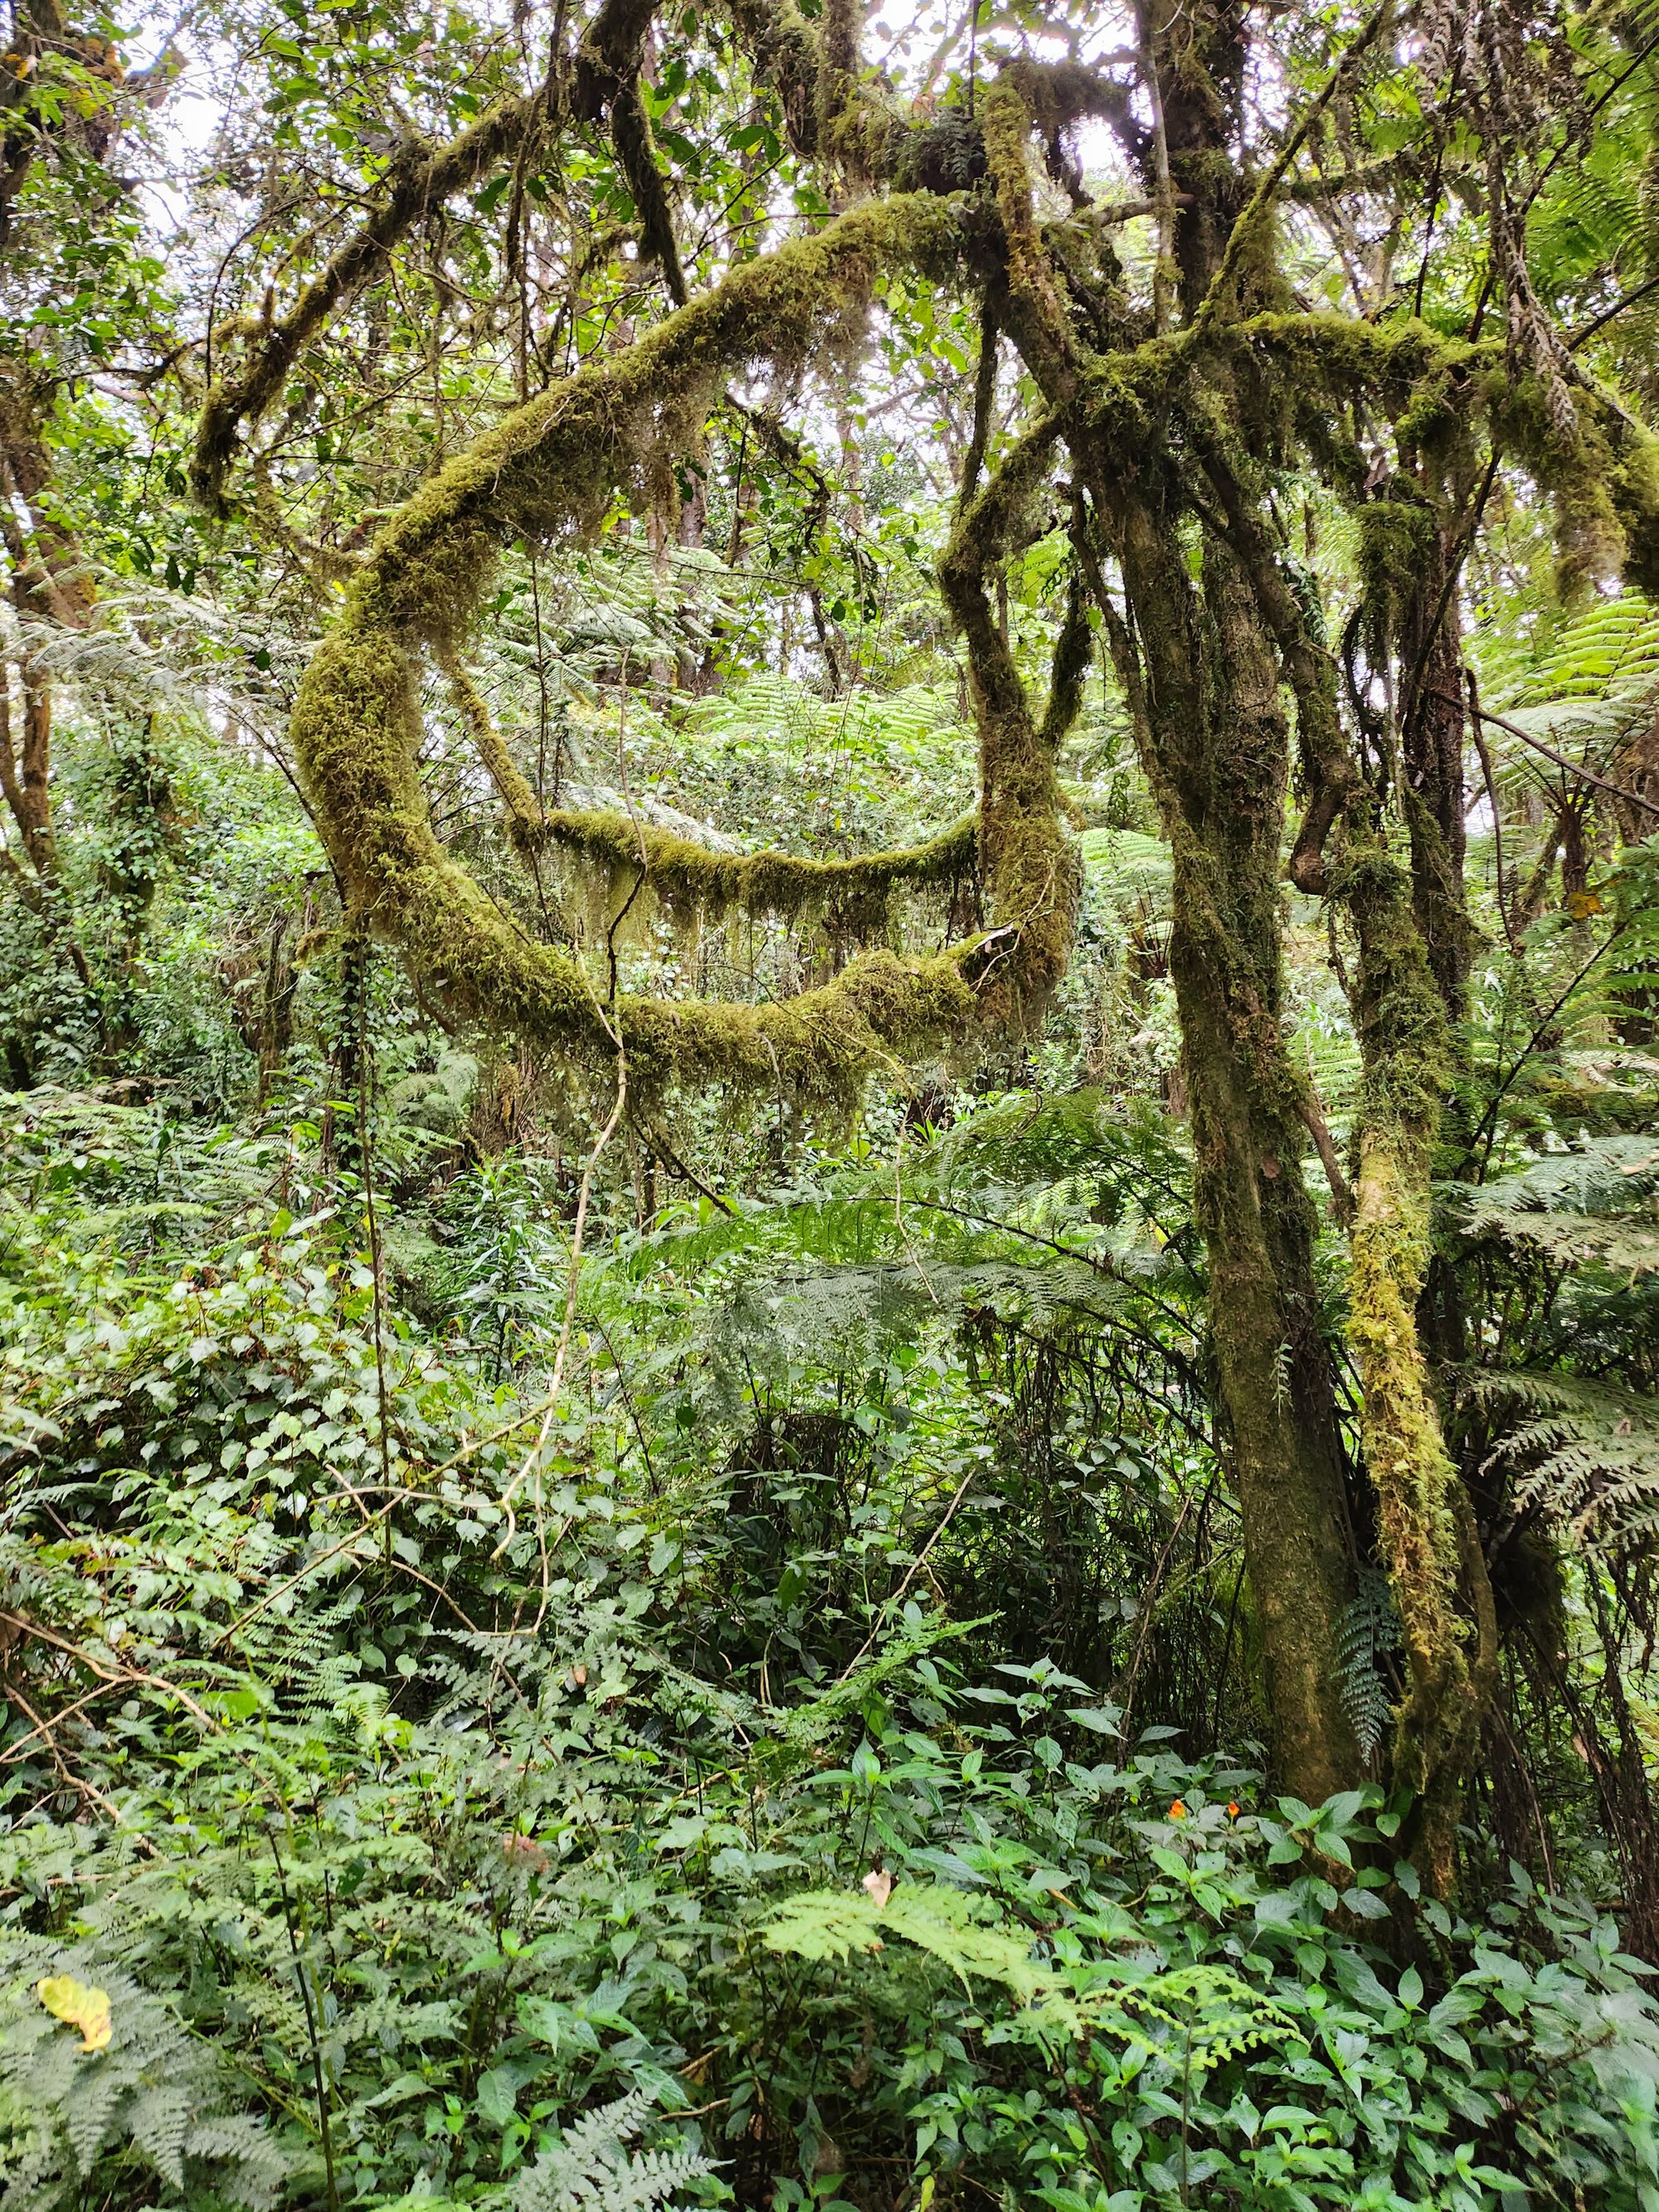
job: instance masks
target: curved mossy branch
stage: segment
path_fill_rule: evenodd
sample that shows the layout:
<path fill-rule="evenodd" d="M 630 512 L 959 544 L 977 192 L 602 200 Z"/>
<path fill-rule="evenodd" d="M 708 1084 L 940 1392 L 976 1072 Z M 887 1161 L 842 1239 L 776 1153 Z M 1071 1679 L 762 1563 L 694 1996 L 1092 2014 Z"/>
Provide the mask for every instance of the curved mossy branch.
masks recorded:
<path fill-rule="evenodd" d="M 861 205 L 818 232 L 739 267 L 617 356 L 584 368 L 513 412 L 447 464 L 386 525 L 347 605 L 410 642 L 453 640 L 469 625 L 495 547 L 513 534 L 543 539 L 576 534 L 599 523 L 618 489 L 643 501 L 656 481 L 663 453 L 695 434 L 726 381 L 738 370 L 762 361 L 798 368 L 866 311 L 878 275 L 893 267 L 914 264 L 941 277 L 953 270 L 958 242 L 957 216 L 950 204 L 920 193 Z"/>
<path fill-rule="evenodd" d="M 747 264 L 620 354 L 523 406 L 438 473 L 387 525 L 301 683 L 291 727 L 300 772 L 355 922 L 398 945 L 453 1013 L 517 1030 L 532 1042 L 599 1064 L 614 1055 L 618 1033 L 640 1091 L 707 1081 L 845 1098 L 871 1066 L 969 1030 L 979 1010 L 969 978 L 985 964 L 975 945 L 926 961 L 876 951 L 856 958 L 830 985 L 771 1006 L 623 1000 L 604 1018 L 585 971 L 567 954 L 525 938 L 435 840 L 416 767 L 422 732 L 415 678 L 421 647 L 452 660 L 504 538 L 568 537 L 599 522 L 619 485 L 644 495 L 659 451 L 693 433 L 728 377 L 755 361 L 804 362 L 866 307 L 879 273 L 902 264 L 945 272 L 957 246 L 953 212 L 938 199 L 919 196 L 865 204 L 811 237 Z M 528 819 L 528 785 L 498 773 L 511 762 L 492 763 L 512 809 Z M 477 738 L 489 718 L 469 712 Z"/>
<path fill-rule="evenodd" d="M 773 851 L 726 853 L 613 809 L 543 809 L 496 729 L 481 696 L 453 654 L 442 660 L 478 753 L 506 809 L 508 836 L 526 857 L 551 846 L 574 854 L 611 881 L 647 889 L 667 912 L 681 919 L 717 922 L 731 911 L 793 921 L 809 915 L 821 917 L 834 939 L 869 942 L 888 927 L 894 893 L 904 890 L 936 891 L 954 908 L 957 895 L 976 878 L 980 817 L 973 811 L 935 837 L 909 847 L 830 860 Z M 1073 700 L 1060 726 L 1062 736 L 1076 712 Z"/>
<path fill-rule="evenodd" d="M 1064 418 L 1054 412 L 1025 434 L 989 481 L 959 514 L 939 570 L 942 594 L 964 638 L 981 744 L 981 877 L 988 914 L 994 927 L 1014 934 L 987 994 L 997 1019 L 1017 1029 L 1040 1010 L 1069 963 L 1081 884 L 1077 854 L 1063 827 L 1057 761 L 1059 747 L 1081 701 L 1081 673 L 1089 651 L 1086 620 L 1075 590 L 1060 633 L 1048 715 L 1038 728 L 1012 655 L 993 611 L 985 578 L 1045 476 Z"/>
<path fill-rule="evenodd" d="M 809 914 L 823 917 L 832 938 L 868 941 L 888 927 L 893 893 L 903 889 L 943 892 L 950 902 L 976 875 L 979 830 L 977 812 L 917 845 L 831 860 L 774 851 L 726 853 L 613 809 L 544 809 L 499 732 L 484 700 L 455 654 L 446 649 L 438 655 L 457 698 L 475 747 L 506 810 L 508 836 L 526 857 L 551 845 L 578 856 L 608 878 L 648 889 L 665 910 L 680 918 L 714 921 L 732 912 L 793 921 Z M 1056 666 L 1065 671 L 1050 705 L 1049 719 L 1062 737 L 1076 714 L 1089 649 L 1085 623 L 1079 646 L 1075 593 Z"/>
<path fill-rule="evenodd" d="M 253 333 L 254 349 L 238 369 L 211 382 L 198 421 L 189 476 L 192 494 L 209 512 L 223 518 L 233 511 L 225 492 L 225 477 L 243 426 L 257 424 L 275 400 L 296 360 L 332 314 L 369 277 L 386 253 L 426 214 L 495 168 L 514 152 L 544 105 L 539 93 L 505 98 L 442 148 L 417 143 L 403 149 L 387 173 L 388 196 L 364 225 L 336 251 L 283 315 Z"/>
<path fill-rule="evenodd" d="M 578 856 L 606 877 L 643 884 L 668 911 L 680 917 L 717 921 L 731 911 L 793 921 L 808 913 L 824 916 L 833 935 L 867 939 L 886 927 L 892 893 L 904 888 L 956 893 L 975 872 L 979 823 L 974 812 L 936 836 L 916 845 L 853 858 L 823 860 L 773 851 L 749 854 L 723 852 L 612 809 L 544 809 L 503 741 L 477 689 L 453 653 L 441 656 L 475 745 L 506 810 L 508 835 L 526 855 L 551 845 Z"/>
<path fill-rule="evenodd" d="M 678 1084 L 722 1083 L 738 1089 L 787 1091 L 809 1098 L 846 1100 L 872 1066 L 965 1032 L 975 1018 L 976 1000 L 968 980 L 979 957 L 975 946 L 929 960 L 907 960 L 884 951 L 860 956 L 825 988 L 770 1006 L 622 999 L 605 1014 L 586 973 L 570 955 L 527 939 L 438 843 L 424 812 L 413 763 L 422 730 L 409 649 L 360 608 L 349 609 L 312 660 L 297 702 L 293 732 L 307 789 L 345 884 L 354 923 L 398 945 L 450 1017 L 506 1030 L 582 1063 L 606 1064 L 622 1036 L 636 1096 L 657 1095 Z"/>
<path fill-rule="evenodd" d="M 224 481 L 244 426 L 256 426 L 275 400 L 296 360 L 331 316 L 370 276 L 387 252 L 427 214 L 514 157 L 532 130 L 554 128 L 565 112 L 596 120 L 601 105 L 636 78 L 640 49 L 656 9 L 656 0 L 605 0 L 575 58 L 567 100 L 556 82 L 499 100 L 444 146 L 418 141 L 401 149 L 386 172 L 385 200 L 301 291 L 287 313 L 252 333 L 255 349 L 235 372 L 212 380 L 201 411 L 190 471 L 191 492 L 209 512 L 223 518 L 232 511 Z M 617 149 L 639 204 L 647 250 L 662 260 L 672 290 L 678 257 L 664 255 L 664 238 L 672 252 L 672 229 L 666 227 L 666 195 L 650 155 L 649 128 L 641 110 L 638 131 L 623 125 Z M 654 208 L 629 167 L 631 154 L 641 143 L 660 203 L 659 221 L 653 231 Z"/>
<path fill-rule="evenodd" d="M 822 860 L 776 852 L 728 854 L 620 812 L 602 810 L 553 810 L 542 817 L 536 842 L 551 842 L 618 878 L 638 877 L 672 914 L 716 921 L 730 911 L 792 921 L 808 914 L 823 915 L 834 935 L 867 939 L 886 927 L 891 895 L 903 887 L 953 892 L 975 874 L 979 821 L 971 814 L 929 841 L 911 847 L 845 859 Z"/>

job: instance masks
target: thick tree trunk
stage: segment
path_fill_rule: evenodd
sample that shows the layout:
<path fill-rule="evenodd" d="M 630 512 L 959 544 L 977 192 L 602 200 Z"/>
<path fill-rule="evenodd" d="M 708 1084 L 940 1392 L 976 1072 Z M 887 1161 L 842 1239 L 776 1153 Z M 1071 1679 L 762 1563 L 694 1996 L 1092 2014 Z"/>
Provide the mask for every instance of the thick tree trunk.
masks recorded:
<path fill-rule="evenodd" d="M 1251 1586 L 1261 1626 L 1279 1767 L 1289 1786 L 1311 1803 L 1358 1780 L 1364 1764 L 1340 1693 L 1338 1632 L 1353 1588 L 1346 1480 L 1334 1414 L 1328 1357 L 1318 1328 L 1311 1267 L 1311 1208 L 1301 1181 L 1302 1130 L 1265 1091 L 1259 1054 L 1239 1045 L 1227 981 L 1216 966 L 1219 919 L 1211 908 L 1197 918 L 1178 870 L 1170 963 L 1182 1026 L 1197 1171 L 1195 1200 L 1209 1259 L 1209 1311 Z"/>
<path fill-rule="evenodd" d="M 1118 552 L 1139 636 L 1146 689 L 1137 717 L 1145 761 L 1170 837 L 1175 875 L 1170 966 L 1182 1024 L 1196 1162 L 1195 1200 L 1210 1264 L 1209 1314 L 1251 1585 L 1260 1618 L 1279 1771 L 1297 1794 L 1313 1802 L 1359 1779 L 1364 1766 L 1341 1693 L 1338 1644 L 1353 1580 L 1346 1473 L 1312 1269 L 1314 1211 L 1303 1180 L 1300 1087 L 1282 1036 L 1279 878 L 1290 746 L 1276 661 L 1237 562 L 1213 542 L 1205 548 L 1200 592 L 1189 580 L 1177 534 L 1161 518 L 1133 506 L 1120 511 Z"/>

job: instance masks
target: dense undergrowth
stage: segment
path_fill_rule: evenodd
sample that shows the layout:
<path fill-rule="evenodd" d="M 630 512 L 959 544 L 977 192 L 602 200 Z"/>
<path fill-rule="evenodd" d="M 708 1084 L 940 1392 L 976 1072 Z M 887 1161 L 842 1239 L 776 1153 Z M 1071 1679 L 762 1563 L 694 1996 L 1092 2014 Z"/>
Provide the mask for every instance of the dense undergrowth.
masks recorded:
<path fill-rule="evenodd" d="M 9 1715 L 0 1753 L 0 2162 L 20 2206 L 736 2203 L 822 2207 L 1650 2206 L 1659 2185 L 1650 1848 L 1655 1151 L 1644 1009 L 1653 968 L 1651 848 L 1631 848 L 1597 873 L 1596 932 L 1570 908 L 1479 968 L 1460 1113 L 1477 1172 L 1446 1187 L 1436 1236 L 1470 1325 L 1447 1382 L 1449 1435 L 1482 1511 L 1506 1638 L 1502 1696 L 1464 1821 L 1457 1905 L 1424 1899 L 1381 1781 L 1310 1808 L 1271 1781 L 1257 1622 L 1223 1449 L 1167 965 L 1170 867 L 1105 703 L 1091 707 L 1069 764 L 1090 817 L 1078 957 L 1040 1039 L 871 1093 L 850 1124 L 704 1099 L 647 1104 L 596 1158 L 605 1097 L 438 1026 L 389 960 L 338 940 L 315 841 L 276 780 L 182 717 L 149 725 L 147 848 L 95 719 L 64 739 L 65 868 L 94 968 L 78 991 L 19 913 L 0 974 L 6 1033 L 29 1079 L 0 1109 L 0 1656 Z M 780 799 L 763 737 L 798 712 L 804 771 L 860 797 L 860 836 L 879 844 L 948 752 L 937 694 L 866 695 L 852 734 L 799 685 L 683 719 L 633 724 L 632 787 L 724 808 L 734 847 L 766 842 Z M 1311 900 L 1291 908 L 1289 1033 L 1343 1144 L 1359 1065 L 1333 944 Z M 648 915 L 615 945 L 623 971 L 763 991 L 806 957 L 784 926 L 698 931 Z M 1344 1622 L 1342 1692 L 1371 1772 L 1382 1775 L 1403 1680 L 1399 1620 L 1374 1568 Z M 1322 1329 L 1340 1341 L 1348 1245 L 1328 1200 L 1316 1260 Z M 141 850 L 143 901 L 109 899 L 113 861 Z M 591 709 L 592 753 L 623 740 Z"/>
<path fill-rule="evenodd" d="M 592 2212 L 728 2203 L 749 2212 L 1659 2212 L 1659 463 L 1652 414 L 1659 4 L 913 4 L 217 0 L 119 25 L 99 0 L 14 0 L 0 74 L 0 2191 L 4 2212 Z"/>
<path fill-rule="evenodd" d="M 586 1267 L 564 1382 L 550 1391 L 569 1273 L 556 1160 L 468 1157 L 433 1106 L 450 1064 L 394 1085 L 330 1174 L 317 1121 L 274 1110 L 240 1127 L 47 1088 L 8 1103 L 3 1225 L 8 1470 L 1 1627 L 15 1716 L 4 1756 L 4 2151 L 18 2204 L 182 2191 L 191 2202 L 635 2203 L 675 2199 L 849 2206 L 994 2200 L 1054 2206 L 1645 2204 L 1659 2182 L 1659 2013 L 1605 1905 L 1619 1879 L 1584 1813 L 1558 1806 L 1554 1896 L 1472 1834 L 1464 1911 L 1423 1903 L 1389 1846 L 1400 1818 L 1375 1786 L 1313 1809 L 1274 1793 L 1251 1746 L 1249 1602 L 1205 1413 L 1201 1305 L 1182 1149 L 1163 1124 L 1092 1091 L 1007 1097 L 934 1129 L 803 1155 L 787 1182 L 635 1220 L 623 1199 Z M 51 1972 L 106 1993 L 113 2031 L 96 2087 L 31 1986 Z M 580 2114 L 623 2099 L 586 2196 L 559 2161 Z M 1489 1217 L 1543 1224 L 1537 1171 L 1489 1186 Z"/>

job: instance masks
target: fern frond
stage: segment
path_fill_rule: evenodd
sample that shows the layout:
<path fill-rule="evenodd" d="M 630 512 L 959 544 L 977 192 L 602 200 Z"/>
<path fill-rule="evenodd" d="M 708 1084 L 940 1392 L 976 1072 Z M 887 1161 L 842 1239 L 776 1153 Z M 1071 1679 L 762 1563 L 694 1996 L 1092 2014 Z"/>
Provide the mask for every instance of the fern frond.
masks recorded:
<path fill-rule="evenodd" d="M 1356 1594 L 1346 1609 L 1339 1633 L 1338 1653 L 1342 1700 L 1365 1760 L 1373 1758 L 1392 1716 L 1392 1703 L 1378 1662 L 1380 1656 L 1401 1647 L 1400 1621 L 1385 1575 L 1369 1565 L 1360 1571 Z"/>
<path fill-rule="evenodd" d="M 619 2100 L 584 2116 L 566 2130 L 562 2142 L 546 2153 L 520 2179 L 514 2192 L 514 2212 L 644 2212 L 644 2208 L 668 2204 L 682 2189 L 713 2172 L 711 2162 L 701 2154 L 682 2147 L 672 2151 L 629 2152 L 627 2147 L 643 2125 L 653 2103 L 649 2092 L 637 2087 Z"/>
<path fill-rule="evenodd" d="M 96 2180 L 106 2160 L 131 2158 L 180 2195 L 208 2178 L 216 2200 L 246 2212 L 264 2212 L 289 2173 L 276 2142 L 254 2117 L 227 2109 L 233 2092 L 211 2050 L 194 2041 L 169 2008 L 106 1959 L 41 1939 L 0 1934 L 0 2147 L 3 2147 L 6 2212 L 53 2212 L 103 2193 Z M 108 2047 L 90 2053 L 40 2004 L 34 1986 L 44 1976 L 65 1972 L 95 1984 L 109 1994 L 112 2036 Z"/>
<path fill-rule="evenodd" d="M 1474 1376 L 1466 1386 L 1467 1397 L 1497 1415 L 1498 1434 L 1485 1466 L 1507 1471 L 1514 1480 L 1513 1503 L 1516 1513 L 1536 1512 L 1567 1534 L 1575 1545 L 1588 1551 L 1617 1554 L 1650 1547 L 1659 1538 L 1659 1414 L 1650 1397 L 1595 1379 L 1562 1374 L 1506 1371 Z"/>

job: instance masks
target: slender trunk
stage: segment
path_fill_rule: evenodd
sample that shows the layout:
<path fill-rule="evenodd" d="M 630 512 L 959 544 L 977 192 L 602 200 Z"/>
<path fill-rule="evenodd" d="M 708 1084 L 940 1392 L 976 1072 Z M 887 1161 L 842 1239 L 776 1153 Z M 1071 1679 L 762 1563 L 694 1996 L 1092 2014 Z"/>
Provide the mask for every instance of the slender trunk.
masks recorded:
<path fill-rule="evenodd" d="M 1428 560 L 1403 608 L 1398 655 L 1407 682 L 1417 677 L 1401 731 L 1405 812 L 1411 848 L 1413 908 L 1434 981 L 1453 1024 L 1465 1018 L 1473 935 L 1465 898 L 1465 814 L 1463 673 L 1455 592 L 1450 588 L 1452 549 L 1447 531 L 1437 522 L 1424 533 Z"/>
<path fill-rule="evenodd" d="M 1378 1544 L 1400 1614 L 1407 1662 L 1407 1692 L 1397 1713 L 1392 1771 L 1415 1799 L 1401 1844 L 1435 1895 L 1452 1888 L 1459 1811 L 1497 1677 L 1496 1627 L 1491 1587 L 1468 1497 L 1448 1452 L 1425 1361 L 1417 1308 L 1429 1263 L 1432 1165 L 1454 1056 L 1450 1029 L 1407 878 L 1383 848 L 1375 824 L 1357 818 L 1342 881 L 1360 943 L 1354 1000 L 1366 1080 L 1360 1110 L 1349 1334 L 1361 1375 L 1364 1456 L 1377 1500 Z"/>
<path fill-rule="evenodd" d="M 50 688 L 37 670 L 25 670 L 22 683 L 21 748 L 15 743 L 9 685 L 0 678 L 0 792 L 16 826 L 29 870 L 13 871 L 21 895 L 40 920 L 45 936 L 55 952 L 70 964 L 83 990 L 91 991 L 90 969 L 74 931 L 70 903 L 63 880 L 51 809 L 50 775 L 52 707 Z"/>

